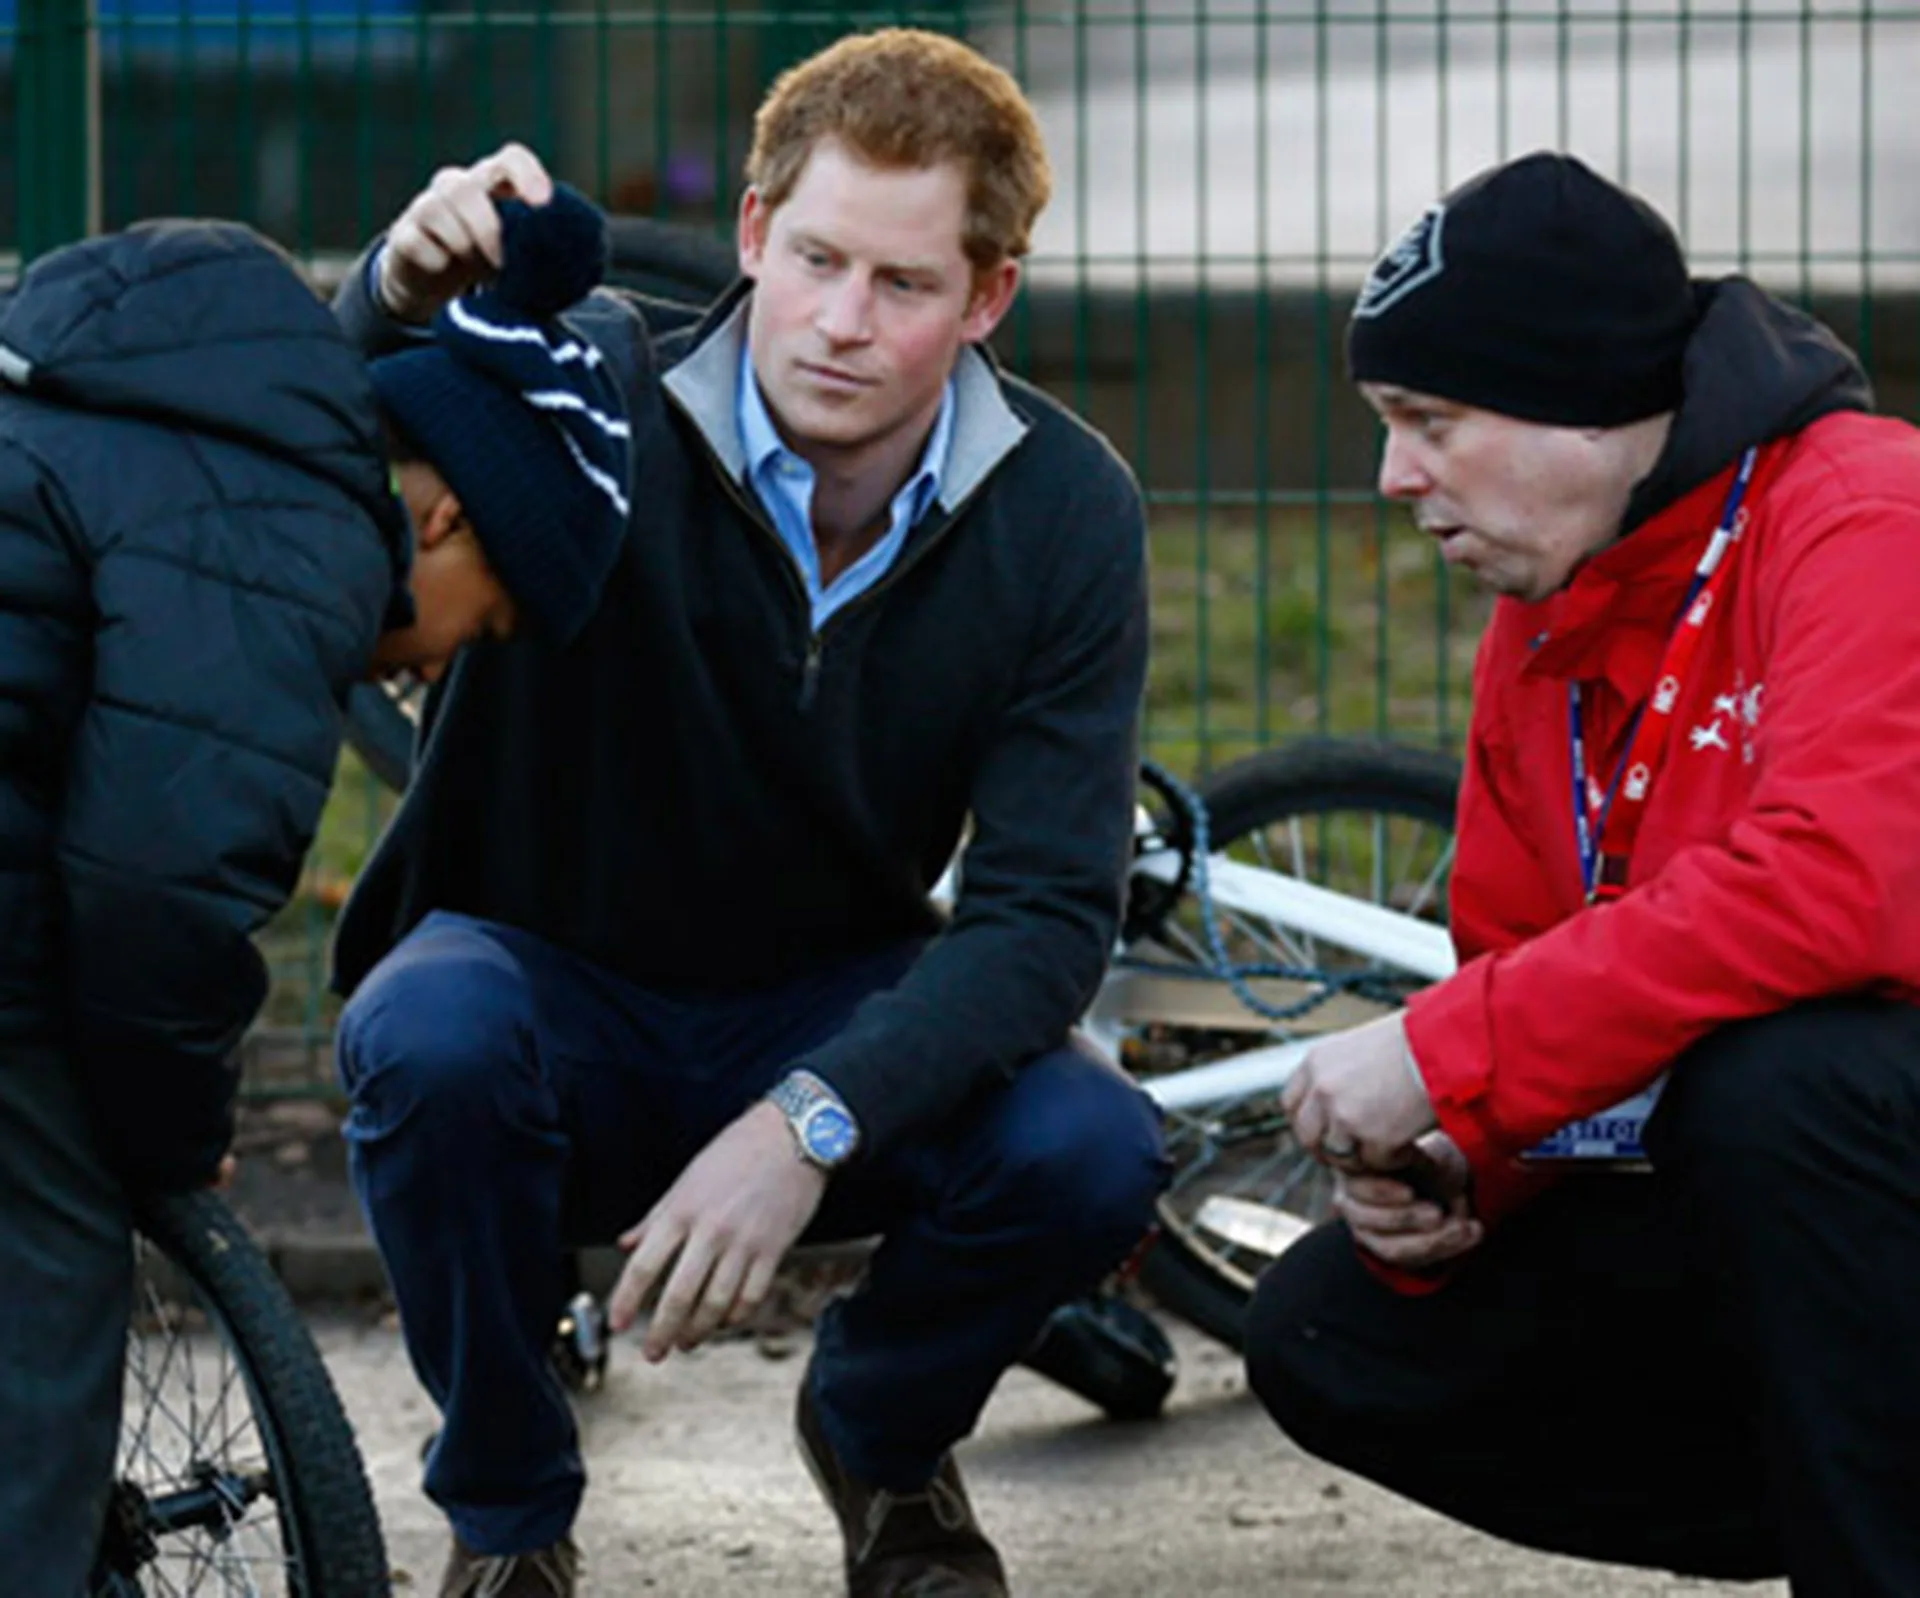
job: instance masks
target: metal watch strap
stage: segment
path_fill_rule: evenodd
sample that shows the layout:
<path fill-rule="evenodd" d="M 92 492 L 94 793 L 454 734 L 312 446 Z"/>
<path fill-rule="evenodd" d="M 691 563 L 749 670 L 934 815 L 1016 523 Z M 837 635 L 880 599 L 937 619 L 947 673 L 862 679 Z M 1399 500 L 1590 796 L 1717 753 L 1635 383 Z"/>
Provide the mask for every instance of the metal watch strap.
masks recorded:
<path fill-rule="evenodd" d="M 847 1105 L 831 1087 L 811 1072 L 795 1069 L 776 1083 L 766 1096 L 787 1119 L 800 1157 L 824 1170 L 834 1170 L 850 1157 L 859 1140 L 858 1124 Z M 834 1120 L 843 1128 L 844 1150 L 833 1156 L 816 1146 L 812 1133 L 817 1121 Z"/>

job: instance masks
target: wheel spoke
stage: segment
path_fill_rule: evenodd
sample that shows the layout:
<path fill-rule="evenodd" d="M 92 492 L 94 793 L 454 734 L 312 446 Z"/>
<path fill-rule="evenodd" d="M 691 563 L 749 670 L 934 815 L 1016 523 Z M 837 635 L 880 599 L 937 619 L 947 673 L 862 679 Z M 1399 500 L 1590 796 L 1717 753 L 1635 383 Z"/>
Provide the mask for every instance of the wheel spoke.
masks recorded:
<path fill-rule="evenodd" d="M 153 1270 L 157 1256 L 143 1242 L 139 1299 L 144 1307 L 130 1330 L 119 1480 L 138 1494 L 153 1551 L 133 1577 L 148 1598 L 170 1595 L 288 1595 L 305 1590 L 280 1525 L 278 1490 L 244 1370 L 217 1310 L 203 1301 L 192 1311 L 164 1297 Z"/>

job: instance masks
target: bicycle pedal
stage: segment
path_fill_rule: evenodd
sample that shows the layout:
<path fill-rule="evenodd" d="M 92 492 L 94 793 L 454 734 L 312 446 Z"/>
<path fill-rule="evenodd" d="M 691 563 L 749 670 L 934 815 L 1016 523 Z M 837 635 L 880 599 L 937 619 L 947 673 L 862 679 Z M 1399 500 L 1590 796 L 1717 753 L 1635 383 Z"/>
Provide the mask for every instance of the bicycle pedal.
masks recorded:
<path fill-rule="evenodd" d="M 552 1351 L 552 1361 L 563 1383 L 571 1393 L 591 1393 L 603 1386 L 609 1355 L 609 1327 L 605 1307 L 590 1293 L 581 1290 L 569 1300 L 559 1319 Z"/>
<path fill-rule="evenodd" d="M 1077 1299 L 1055 1310 L 1021 1363 L 1094 1404 L 1114 1420 L 1143 1420 L 1159 1416 L 1177 1378 L 1177 1356 L 1167 1336 L 1151 1316 L 1128 1301 L 1108 1292 Z"/>

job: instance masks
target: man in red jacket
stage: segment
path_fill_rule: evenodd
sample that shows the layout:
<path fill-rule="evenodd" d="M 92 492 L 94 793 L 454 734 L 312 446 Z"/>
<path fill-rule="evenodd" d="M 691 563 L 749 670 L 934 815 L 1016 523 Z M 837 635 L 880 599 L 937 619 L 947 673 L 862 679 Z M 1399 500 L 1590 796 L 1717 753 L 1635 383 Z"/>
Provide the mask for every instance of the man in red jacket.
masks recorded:
<path fill-rule="evenodd" d="M 1350 370 L 1387 428 L 1380 487 L 1501 596 L 1480 651 L 1451 899 L 1460 970 L 1393 1016 L 1319 1047 L 1287 1090 L 1298 1136 L 1339 1171 L 1340 1220 L 1291 1249 L 1261 1282 L 1247 1331 L 1252 1383 L 1281 1426 L 1312 1451 L 1492 1533 L 1559 1552 L 1725 1578 L 1787 1575 L 1800 1598 L 1920 1594 L 1920 684 L 1920 432 L 1875 415 L 1859 364 L 1825 328 L 1738 278 L 1692 281 L 1674 234 L 1649 207 L 1567 157 L 1535 154 L 1480 175 L 1435 205 L 1373 270 L 1349 325 Z"/>

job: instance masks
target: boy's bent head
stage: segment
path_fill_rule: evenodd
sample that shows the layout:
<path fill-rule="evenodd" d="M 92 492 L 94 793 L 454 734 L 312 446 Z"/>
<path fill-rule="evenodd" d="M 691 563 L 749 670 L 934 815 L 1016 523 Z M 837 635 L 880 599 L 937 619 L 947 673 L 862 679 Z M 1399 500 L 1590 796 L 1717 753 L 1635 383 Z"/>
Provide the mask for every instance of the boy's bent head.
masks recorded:
<path fill-rule="evenodd" d="M 619 552 L 628 517 L 630 440 L 624 400 L 597 349 L 557 318 L 601 281 L 607 254 L 606 222 L 597 207 L 561 186 L 547 205 L 535 208 L 515 200 L 500 200 L 504 268 L 492 285 L 455 300 L 435 319 L 431 343 L 376 360 L 370 370 L 387 422 L 398 487 L 410 513 L 416 534 L 415 595 L 421 618 L 409 635 L 382 641 L 383 665 L 435 669 L 469 636 L 510 631 L 518 619 L 552 643 L 565 644 L 586 624 Z"/>
<path fill-rule="evenodd" d="M 829 139 L 869 166 L 894 170 L 956 165 L 965 176 L 966 196 L 962 246 L 976 270 L 984 271 L 1029 252 L 1033 225 L 1051 194 L 1051 173 L 1037 119 L 1013 77 L 966 45 L 939 34 L 913 29 L 884 29 L 842 39 L 779 77 L 757 113 L 745 176 L 767 211 L 776 210 L 792 193 L 811 155 Z"/>

